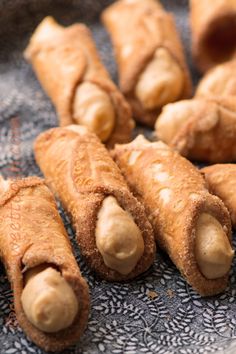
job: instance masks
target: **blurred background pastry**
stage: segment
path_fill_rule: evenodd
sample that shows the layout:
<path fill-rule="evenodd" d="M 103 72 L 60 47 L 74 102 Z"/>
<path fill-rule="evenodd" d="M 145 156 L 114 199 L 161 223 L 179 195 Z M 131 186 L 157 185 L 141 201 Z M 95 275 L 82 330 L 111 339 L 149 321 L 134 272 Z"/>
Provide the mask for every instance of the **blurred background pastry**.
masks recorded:
<path fill-rule="evenodd" d="M 188 97 L 191 93 L 191 82 L 189 72 L 186 64 L 183 50 L 179 35 L 176 28 L 173 16 L 166 12 L 162 6 L 158 1 L 152 0 L 139 1 L 119 0 L 103 11 L 102 15 L 102 19 L 110 35 L 114 46 L 115 54 L 118 66 L 120 87 L 133 109 L 133 113 L 136 120 L 141 123 L 153 127 L 157 115 L 163 105 Z"/>
<path fill-rule="evenodd" d="M 236 101 L 234 96 L 209 96 L 205 97 L 197 97 L 189 100 L 185 100 L 166 105 L 157 119 L 155 127 L 157 137 L 178 151 L 182 155 L 191 160 L 209 162 L 227 162 L 236 161 Z"/>
<path fill-rule="evenodd" d="M 42 86 L 54 104 L 57 111 L 60 126 L 64 126 L 72 124 L 77 124 L 84 125 L 91 131 L 95 133 L 105 143 L 110 146 L 117 142 L 126 142 L 130 140 L 134 123 L 132 119 L 130 107 L 111 79 L 100 59 L 89 29 L 84 24 L 76 24 L 66 28 L 60 25 L 51 17 L 46 17 L 38 26 L 32 36 L 28 46 L 25 51 L 25 58 L 31 63 Z"/>
<path fill-rule="evenodd" d="M 205 97 L 213 95 L 218 96 L 236 96 L 236 58 L 226 62 L 222 64 L 217 65 L 208 71 L 202 78 L 198 84 L 196 90 L 195 96 L 200 97 Z"/>
<path fill-rule="evenodd" d="M 218 64 L 231 59 L 235 55 L 236 47 L 236 0 L 216 0 L 212 1 L 200 0 L 190 0 L 190 19 L 192 34 L 192 51 L 195 62 L 199 69 L 203 72 Z"/>
<path fill-rule="evenodd" d="M 208 166 L 201 169 L 202 174 L 203 173 L 208 185 L 210 192 L 218 196 L 224 203 L 228 209 L 230 213 L 233 226 L 236 227 L 236 168 L 236 164 L 216 164 L 214 165 Z"/>

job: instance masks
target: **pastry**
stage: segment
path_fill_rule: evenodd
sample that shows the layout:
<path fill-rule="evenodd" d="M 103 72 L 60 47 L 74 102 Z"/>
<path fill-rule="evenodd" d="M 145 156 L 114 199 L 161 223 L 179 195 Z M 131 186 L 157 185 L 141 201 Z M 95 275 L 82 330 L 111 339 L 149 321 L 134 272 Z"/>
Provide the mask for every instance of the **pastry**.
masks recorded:
<path fill-rule="evenodd" d="M 204 0 L 190 0 L 190 18 L 192 34 L 192 50 L 195 61 L 201 71 L 205 71 L 214 66 L 230 59 L 235 55 L 236 45 L 236 0 L 215 0 L 211 2 Z"/>
<path fill-rule="evenodd" d="M 207 97 L 212 95 L 219 96 L 226 96 L 231 95 L 236 96 L 236 61 L 235 59 L 216 66 L 207 72 L 205 76 L 201 79 L 197 87 L 195 96 L 200 97 Z"/>
<path fill-rule="evenodd" d="M 156 133 L 159 139 L 160 139 L 178 151 L 182 155 L 192 160 L 211 162 L 230 162 L 236 160 L 236 104 L 235 97 L 231 96 L 223 97 L 217 96 L 213 96 L 208 98 L 199 98 L 188 100 L 184 100 L 173 104 L 169 104 L 164 107 L 162 112 L 158 118 L 155 127 Z"/>
<path fill-rule="evenodd" d="M 61 26 L 51 17 L 46 17 L 38 26 L 32 36 L 25 52 L 25 58 L 31 62 L 38 78 L 42 86 L 56 107 L 61 127 L 72 124 L 79 124 L 87 126 L 90 130 L 96 133 L 102 141 L 111 146 L 116 142 L 126 142 L 130 140 L 131 132 L 134 126 L 129 105 L 112 81 L 108 73 L 101 62 L 99 57 L 89 29 L 85 25 L 77 24 L 65 28 Z"/>
<path fill-rule="evenodd" d="M 164 10 L 160 3 L 154 0 L 120 0 L 108 7 L 102 14 L 102 19 L 107 29 L 111 36 L 114 46 L 119 70 L 120 86 L 122 91 L 133 108 L 133 114 L 137 121 L 153 127 L 158 113 L 163 105 L 189 96 L 191 92 L 191 85 L 189 73 L 186 64 L 182 45 L 176 29 L 173 17 Z"/>
<path fill-rule="evenodd" d="M 1 176 L 0 183 L 0 246 L 1 258 L 5 266 L 7 275 L 12 287 L 14 295 L 14 304 L 17 320 L 29 338 L 45 351 L 59 351 L 77 342 L 86 327 L 89 309 L 89 296 L 87 282 L 83 279 L 73 254 L 69 240 L 58 212 L 54 198 L 43 180 L 37 177 L 13 180 L 4 180 Z"/>
<path fill-rule="evenodd" d="M 37 162 L 45 176 L 49 185 L 62 202 L 64 207 L 72 217 L 72 221 L 76 232 L 78 244 L 82 253 L 91 267 L 102 277 L 108 280 L 120 281 L 133 278 L 148 269 L 153 262 L 155 253 L 155 243 L 152 229 L 145 215 L 144 208 L 131 194 L 118 168 L 110 156 L 108 152 L 95 135 L 82 126 L 73 125 L 68 127 L 51 129 L 41 134 L 36 140 L 34 148 Z"/>
<path fill-rule="evenodd" d="M 208 185 L 210 192 L 218 196 L 224 203 L 228 209 L 230 213 L 233 226 L 236 227 L 236 192 L 235 194 L 236 188 L 236 164 L 215 164 L 217 165 L 212 165 L 201 169 L 202 174 L 203 173 Z"/>
<path fill-rule="evenodd" d="M 217 197 L 210 194 L 206 188 L 205 181 L 197 169 L 187 160 L 162 142 L 149 143 L 144 137 L 140 136 L 130 144 L 116 145 L 112 153 L 113 157 L 120 168 L 127 182 L 134 194 L 145 206 L 146 212 L 153 227 L 157 243 L 170 257 L 187 281 L 197 292 L 203 296 L 213 295 L 222 292 L 226 287 L 233 254 L 231 243 L 231 224 L 229 214 L 222 201 Z"/>

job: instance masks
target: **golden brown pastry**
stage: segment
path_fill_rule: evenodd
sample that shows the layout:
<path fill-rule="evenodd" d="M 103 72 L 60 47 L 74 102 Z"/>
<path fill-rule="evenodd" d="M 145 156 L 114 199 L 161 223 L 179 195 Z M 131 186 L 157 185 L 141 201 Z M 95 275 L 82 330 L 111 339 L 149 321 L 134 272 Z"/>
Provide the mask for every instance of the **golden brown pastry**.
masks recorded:
<path fill-rule="evenodd" d="M 78 243 L 82 253 L 91 267 L 105 279 L 118 281 L 130 279 L 147 270 L 154 260 L 155 250 L 155 243 L 152 229 L 145 215 L 144 208 L 131 194 L 118 168 L 105 148 L 94 134 L 89 132 L 85 127 L 73 125 L 63 128 L 57 128 L 44 132 L 35 141 L 35 152 L 36 160 L 53 191 L 58 195 L 66 210 L 70 213 L 76 232 Z"/>
<path fill-rule="evenodd" d="M 157 120 L 155 127 L 156 133 L 159 139 L 163 141 L 178 151 L 182 155 L 192 160 L 211 162 L 230 162 L 236 160 L 236 102 L 235 97 L 231 96 L 224 97 L 214 96 L 207 98 L 198 98 L 189 100 L 185 100 L 172 104 L 166 105 Z"/>
<path fill-rule="evenodd" d="M 58 212 L 54 198 L 42 179 L 35 177 L 31 177 L 20 180 L 0 180 L 0 248 L 1 258 L 5 266 L 8 278 L 11 283 L 14 294 L 14 303 L 17 320 L 29 338 L 45 351 L 59 351 L 77 342 L 85 329 L 87 323 L 89 308 L 89 298 L 88 287 L 81 274 L 72 252 L 69 240 Z"/>
<path fill-rule="evenodd" d="M 111 146 L 116 142 L 126 142 L 130 140 L 131 132 L 134 126 L 129 105 L 112 81 L 108 73 L 104 67 L 99 57 L 89 29 L 85 25 L 77 24 L 65 28 L 61 26 L 51 17 L 46 17 L 36 29 L 25 52 L 25 58 L 31 62 L 38 78 L 42 86 L 56 107 L 61 127 L 72 124 L 79 124 L 87 126 L 91 131 L 97 134 L 102 141 Z"/>
<path fill-rule="evenodd" d="M 160 3 L 154 0 L 147 0 L 143 1 L 137 0 L 120 0 L 108 7 L 102 14 L 102 19 L 107 29 L 110 34 L 115 48 L 115 52 L 119 69 L 120 85 L 122 91 L 131 104 L 135 118 L 140 122 L 153 127 L 157 115 L 163 105 L 189 96 L 191 92 L 191 85 L 189 73 L 185 61 L 182 45 L 176 29 L 173 17 L 164 10 Z"/>
<path fill-rule="evenodd" d="M 236 45 L 236 0 L 216 0 L 212 1 L 200 0 L 190 0 L 190 18 L 192 34 L 192 50 L 196 63 L 201 71 L 205 71 L 214 66 L 230 59 L 235 55 Z"/>
<path fill-rule="evenodd" d="M 190 285 L 203 296 L 212 295 L 222 292 L 226 287 L 233 254 L 231 243 L 231 226 L 229 214 L 221 200 L 217 197 L 210 194 L 206 188 L 205 181 L 197 169 L 187 160 L 174 151 L 162 142 L 150 143 L 140 135 L 132 143 L 123 145 L 116 145 L 112 153 L 115 160 L 120 168 L 131 189 L 137 197 L 145 206 L 146 212 L 153 227 L 157 242 L 167 253 Z"/>
<path fill-rule="evenodd" d="M 224 203 L 228 209 L 230 213 L 233 226 L 236 227 L 236 164 L 217 164 L 215 165 L 209 166 L 201 169 L 202 174 L 203 173 L 208 185 L 210 192 L 218 196 Z"/>
<path fill-rule="evenodd" d="M 207 72 L 205 76 L 202 78 L 197 87 L 195 96 L 200 97 L 207 97 L 212 95 L 219 96 L 227 96 L 231 95 L 236 96 L 236 61 L 235 59 L 216 66 Z"/>

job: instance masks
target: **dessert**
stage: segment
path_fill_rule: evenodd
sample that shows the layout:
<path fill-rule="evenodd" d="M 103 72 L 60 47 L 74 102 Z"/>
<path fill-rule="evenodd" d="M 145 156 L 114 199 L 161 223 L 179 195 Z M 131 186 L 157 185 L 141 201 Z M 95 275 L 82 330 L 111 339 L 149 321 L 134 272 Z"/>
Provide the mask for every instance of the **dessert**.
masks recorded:
<path fill-rule="evenodd" d="M 54 193 L 60 198 L 64 207 L 71 216 L 76 233 L 78 243 L 82 254 L 86 259 L 89 265 L 102 277 L 106 279 L 119 281 L 133 278 L 148 269 L 154 260 L 155 250 L 155 245 L 152 228 L 147 219 L 143 207 L 130 192 L 118 168 L 110 156 L 108 152 L 95 135 L 82 126 L 73 125 L 63 128 L 54 128 L 39 135 L 34 145 L 36 160 Z"/>
<path fill-rule="evenodd" d="M 216 66 L 207 72 L 200 81 L 197 87 L 195 96 L 200 97 L 207 97 L 212 95 L 217 96 L 236 96 L 236 61 L 235 59 Z"/>
<path fill-rule="evenodd" d="M 231 216 L 231 220 L 234 227 L 236 227 L 236 192 L 235 194 L 236 188 L 236 164 L 215 164 L 217 165 L 212 165 L 201 169 L 202 174 L 203 173 L 208 185 L 210 192 L 218 196 L 222 200 L 229 211 Z"/>
<path fill-rule="evenodd" d="M 135 0 L 120 0 L 111 5 L 102 12 L 102 20 L 111 36 L 115 51 L 119 72 L 120 86 L 122 91 L 133 108 L 133 113 L 136 120 L 142 123 L 153 127 L 157 115 L 163 105 L 189 96 L 191 92 L 191 85 L 189 73 L 185 61 L 182 45 L 176 29 L 173 17 L 164 10 L 160 3 L 154 0 L 147 0 L 143 1 Z"/>
<path fill-rule="evenodd" d="M 231 224 L 229 214 L 222 201 L 208 192 L 203 177 L 191 163 L 162 142 L 149 143 L 144 137 L 140 136 L 129 144 L 116 145 L 112 154 L 132 191 L 145 206 L 146 212 L 153 227 L 157 243 L 166 252 L 190 285 L 202 296 L 207 296 L 217 294 L 223 291 L 227 287 L 228 275 L 234 253 L 231 244 Z"/>
<path fill-rule="evenodd" d="M 177 150 L 180 154 L 191 160 L 210 162 L 227 162 L 236 161 L 236 104 L 235 97 L 231 96 L 212 96 L 205 98 L 196 98 L 189 100 L 185 100 L 175 103 L 166 105 L 156 122 L 155 128 L 158 138 Z"/>
<path fill-rule="evenodd" d="M 190 18 L 192 33 L 192 50 L 195 61 L 201 71 L 205 71 L 218 64 L 231 59 L 235 55 L 236 45 L 236 0 L 214 0 L 214 2 L 210 2 L 205 0 L 190 0 Z"/>
<path fill-rule="evenodd" d="M 65 28 L 61 26 L 51 17 L 46 17 L 38 26 L 32 36 L 24 54 L 26 59 L 31 62 L 37 76 L 42 86 L 52 101 L 58 113 L 60 126 L 64 126 L 72 124 L 78 124 L 87 126 L 89 130 L 97 134 L 99 138 L 109 146 L 111 146 L 116 142 L 126 142 L 130 140 L 131 132 L 134 126 L 129 105 L 112 81 L 108 73 L 104 67 L 99 57 L 89 29 L 84 24 L 76 24 Z"/>
<path fill-rule="evenodd" d="M 81 274 L 73 254 L 70 243 L 57 209 L 53 196 L 43 180 L 37 177 L 30 177 L 25 179 L 9 180 L 0 179 L 0 242 L 1 258 L 4 264 L 8 278 L 13 290 L 15 311 L 18 322 L 29 338 L 45 351 L 60 351 L 78 341 L 86 326 L 89 312 L 89 296 L 87 284 Z"/>

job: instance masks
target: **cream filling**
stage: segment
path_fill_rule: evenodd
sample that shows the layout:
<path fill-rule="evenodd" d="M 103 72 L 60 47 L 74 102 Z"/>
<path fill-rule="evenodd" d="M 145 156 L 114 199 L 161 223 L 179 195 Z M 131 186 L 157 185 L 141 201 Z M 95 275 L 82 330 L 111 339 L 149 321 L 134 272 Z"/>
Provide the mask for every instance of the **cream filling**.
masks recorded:
<path fill-rule="evenodd" d="M 135 94 L 145 108 L 150 110 L 158 108 L 170 102 L 177 100 L 180 96 L 183 89 L 184 83 L 184 79 L 183 72 L 179 65 L 173 58 L 169 52 L 164 48 L 160 48 L 156 50 L 154 57 L 141 74 L 135 89 Z"/>
<path fill-rule="evenodd" d="M 171 142 L 183 124 L 190 118 L 192 114 L 197 108 L 195 102 L 191 100 L 184 100 L 173 104 L 169 104 L 164 107 L 156 122 L 155 127 L 156 133 L 159 139 L 167 143 Z"/>
<path fill-rule="evenodd" d="M 111 134 L 114 128 L 115 124 L 115 113 L 114 108 L 110 99 L 109 95 L 95 84 L 89 82 L 85 82 L 80 84 L 77 88 L 75 92 L 73 107 L 73 118 L 76 123 L 86 126 L 90 131 L 95 133 L 103 142 L 107 141 Z"/>
<path fill-rule="evenodd" d="M 202 274 L 208 279 L 216 279 L 221 277 L 225 275 L 230 269 L 234 252 L 231 247 L 229 240 L 222 227 L 218 220 L 209 214 L 205 213 L 202 213 L 199 218 L 197 222 L 196 232 L 195 249 L 195 254 L 198 265 Z"/>
<path fill-rule="evenodd" d="M 96 245 L 103 258 L 105 264 L 110 268 L 124 275 L 129 274 L 135 267 L 144 252 L 144 241 L 140 230 L 129 213 L 121 208 L 113 196 L 107 196 L 104 200 L 98 214 L 98 218 L 96 228 Z"/>
<path fill-rule="evenodd" d="M 26 283 L 22 293 L 21 300 L 24 311 L 26 316 L 31 323 L 41 331 L 49 333 L 55 333 L 70 326 L 74 320 L 78 310 L 78 301 L 74 292 L 71 287 L 61 275 L 58 271 L 50 267 L 37 267 L 28 271 L 25 277 Z"/>

